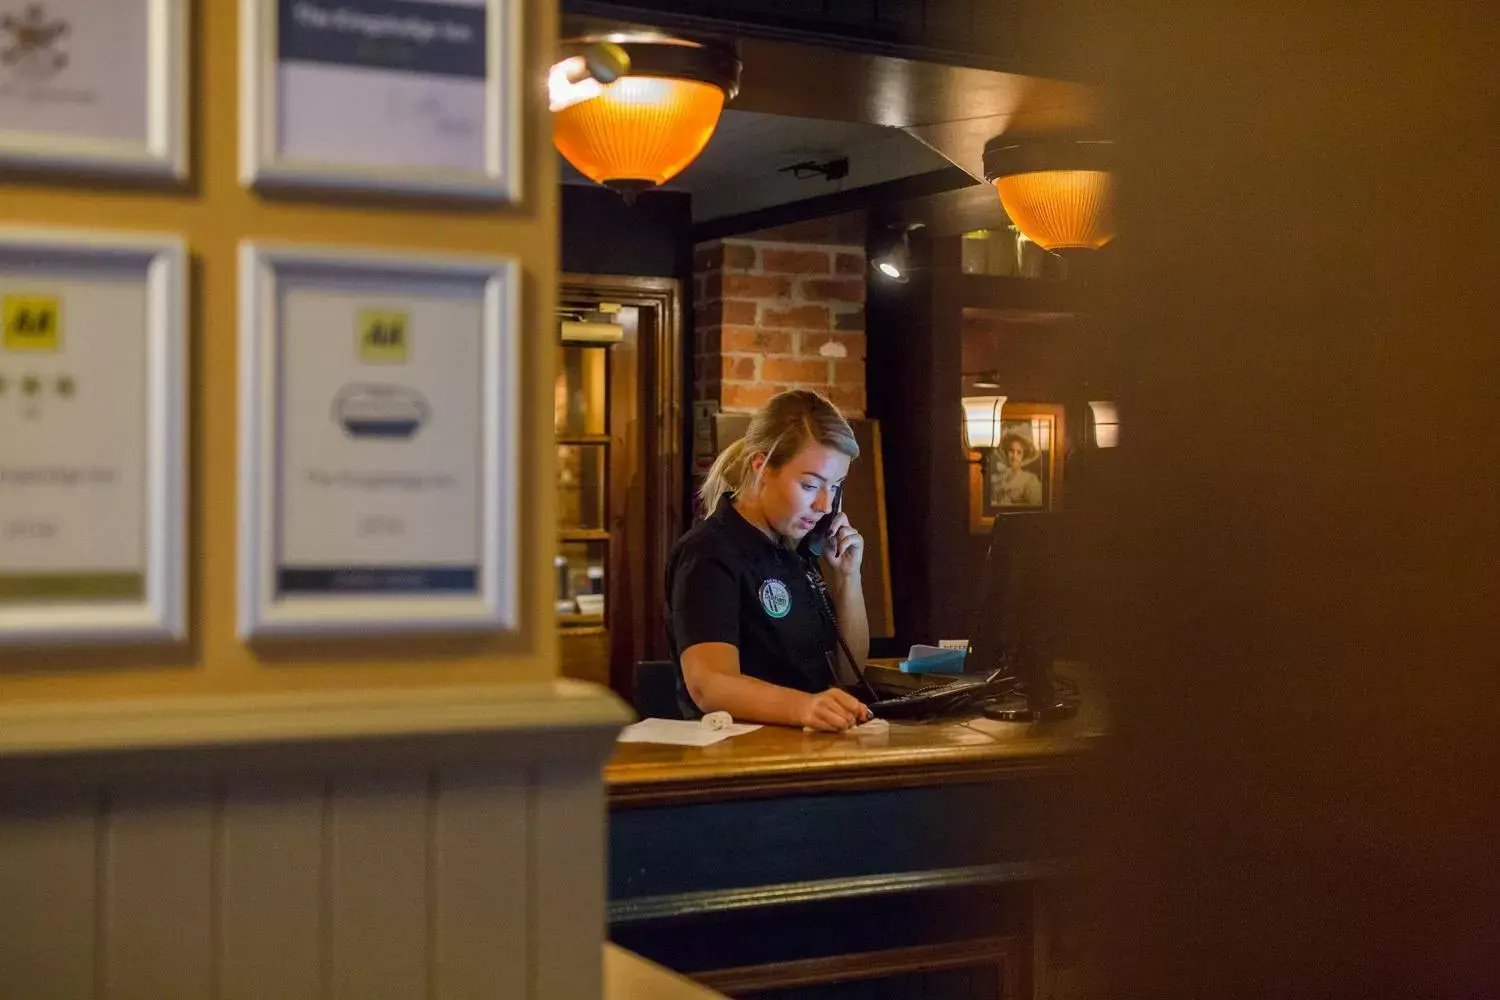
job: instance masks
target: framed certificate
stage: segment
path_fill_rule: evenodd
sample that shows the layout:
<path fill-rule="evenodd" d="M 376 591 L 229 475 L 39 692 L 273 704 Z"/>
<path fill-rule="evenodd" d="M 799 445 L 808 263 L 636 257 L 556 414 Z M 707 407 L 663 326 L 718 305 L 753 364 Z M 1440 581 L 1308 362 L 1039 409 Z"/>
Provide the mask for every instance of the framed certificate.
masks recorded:
<path fill-rule="evenodd" d="M 520 190 L 519 0 L 241 0 L 241 180 L 253 187 L 341 188 L 445 196 L 517 200 Z"/>
<path fill-rule="evenodd" d="M 184 178 L 187 172 L 185 65 L 186 29 L 185 0 L 10 0 L 0 4 L 0 164 L 7 166 Z"/>
<path fill-rule="evenodd" d="M 239 628 L 242 636 L 512 628 L 516 613 L 516 527 L 518 265 L 507 259 L 420 257 L 351 250 L 318 250 L 244 243 L 240 252 L 241 427 Z"/>
<path fill-rule="evenodd" d="M 49 230 L 0 229 L 0 644 L 181 639 L 184 633 L 183 542 L 183 428 L 185 251 L 180 241 L 165 237 L 98 235 Z"/>

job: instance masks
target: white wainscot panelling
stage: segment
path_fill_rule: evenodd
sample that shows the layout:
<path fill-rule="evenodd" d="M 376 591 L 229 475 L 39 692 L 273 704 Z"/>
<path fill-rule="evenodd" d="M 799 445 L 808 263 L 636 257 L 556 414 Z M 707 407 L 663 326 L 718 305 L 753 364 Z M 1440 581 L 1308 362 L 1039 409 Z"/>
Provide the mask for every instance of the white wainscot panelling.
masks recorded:
<path fill-rule="evenodd" d="M 340 742 L 335 753 L 304 737 L 280 747 L 157 748 L 128 762 L 101 748 L 78 754 L 0 752 L 0 1000 L 398 1000 L 599 996 L 604 916 L 605 808 L 600 768 L 624 713 L 610 701 L 585 726 L 534 727 L 496 739 L 496 729 L 432 739 L 370 735 Z"/>

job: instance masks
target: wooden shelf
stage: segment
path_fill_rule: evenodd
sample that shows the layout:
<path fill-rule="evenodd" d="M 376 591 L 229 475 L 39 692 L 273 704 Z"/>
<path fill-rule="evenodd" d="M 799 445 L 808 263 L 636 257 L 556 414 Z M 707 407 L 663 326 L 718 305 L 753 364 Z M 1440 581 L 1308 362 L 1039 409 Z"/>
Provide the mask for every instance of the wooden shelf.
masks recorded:
<path fill-rule="evenodd" d="M 1068 319 L 1081 313 L 1081 296 L 1075 284 L 1064 281 L 991 275 L 966 274 L 959 279 L 960 299 L 965 313 L 989 314 L 999 318 L 1033 318 Z"/>
<path fill-rule="evenodd" d="M 563 446 L 590 446 L 607 445 L 612 443 L 612 437 L 607 434 L 594 434 L 590 435 L 557 435 L 555 439 L 557 444 Z"/>
<path fill-rule="evenodd" d="M 559 534 L 559 540 L 563 542 L 578 542 L 607 541 L 611 540 L 611 532 L 606 529 L 560 529 Z"/>

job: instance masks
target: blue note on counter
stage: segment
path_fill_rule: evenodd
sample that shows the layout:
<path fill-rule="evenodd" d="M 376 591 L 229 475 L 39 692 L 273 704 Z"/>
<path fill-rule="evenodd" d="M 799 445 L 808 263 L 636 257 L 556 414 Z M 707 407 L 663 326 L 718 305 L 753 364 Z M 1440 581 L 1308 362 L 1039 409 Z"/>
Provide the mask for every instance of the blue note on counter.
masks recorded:
<path fill-rule="evenodd" d="M 958 674 L 963 672 L 966 653 L 961 649 L 949 649 L 925 645 L 913 645 L 906 660 L 901 661 L 898 666 L 901 671 L 907 673 L 933 673 Z"/>

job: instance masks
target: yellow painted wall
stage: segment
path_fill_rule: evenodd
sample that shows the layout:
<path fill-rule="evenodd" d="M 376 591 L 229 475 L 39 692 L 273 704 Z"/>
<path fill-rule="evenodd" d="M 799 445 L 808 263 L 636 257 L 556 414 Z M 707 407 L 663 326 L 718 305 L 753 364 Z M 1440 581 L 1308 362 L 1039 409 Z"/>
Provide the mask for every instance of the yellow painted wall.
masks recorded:
<path fill-rule="evenodd" d="M 524 202 L 519 207 L 441 207 L 366 199 L 334 205 L 325 197 L 271 200 L 247 191 L 237 182 L 237 4 L 231 0 L 190 2 L 191 182 L 183 190 L 129 190 L 108 182 L 0 181 L 0 223 L 167 231 L 185 236 L 192 255 L 190 322 L 188 583 L 190 640 L 180 647 L 0 651 L 0 700 L 458 683 L 545 679 L 556 674 L 556 638 L 549 598 L 551 548 L 541 543 L 553 537 L 550 389 L 553 359 L 549 329 L 557 277 L 558 193 L 545 101 L 545 71 L 556 33 L 557 0 L 521 1 L 525 38 Z M 437 637 L 374 641 L 334 639 L 247 647 L 235 637 L 236 507 L 236 243 L 243 237 L 516 256 L 523 264 L 523 419 L 522 506 L 522 633 L 519 638 Z"/>

